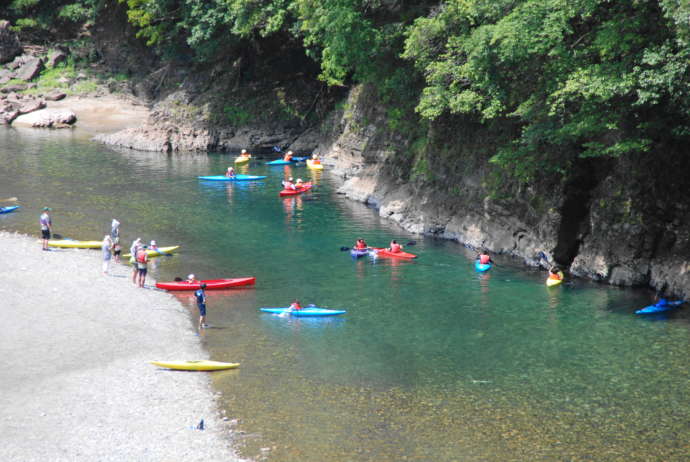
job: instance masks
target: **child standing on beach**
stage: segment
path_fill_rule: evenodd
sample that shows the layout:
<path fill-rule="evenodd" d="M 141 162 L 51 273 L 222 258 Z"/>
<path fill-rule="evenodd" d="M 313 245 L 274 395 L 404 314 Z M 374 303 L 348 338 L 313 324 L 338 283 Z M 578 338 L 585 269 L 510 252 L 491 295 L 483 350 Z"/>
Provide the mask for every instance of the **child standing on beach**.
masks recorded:
<path fill-rule="evenodd" d="M 49 251 L 48 245 L 48 241 L 51 237 L 52 226 L 52 222 L 49 214 L 50 208 L 44 206 L 43 212 L 40 216 L 39 221 L 41 229 L 42 239 L 42 250 Z"/>
<path fill-rule="evenodd" d="M 206 295 L 204 289 L 206 288 L 206 284 L 202 283 L 199 288 L 195 293 L 197 305 L 199 312 L 200 317 L 199 318 L 199 329 L 205 328 L 209 326 L 205 323 L 206 317 Z"/>

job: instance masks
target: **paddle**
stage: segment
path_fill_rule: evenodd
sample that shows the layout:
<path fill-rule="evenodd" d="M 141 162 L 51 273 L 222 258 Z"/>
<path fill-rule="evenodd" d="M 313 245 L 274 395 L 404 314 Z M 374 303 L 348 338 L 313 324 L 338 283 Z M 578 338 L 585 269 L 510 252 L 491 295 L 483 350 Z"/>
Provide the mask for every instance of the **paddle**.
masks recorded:
<path fill-rule="evenodd" d="M 347 251 L 352 249 L 349 247 L 342 246 L 341 248 L 340 246 L 340 251 Z M 416 241 L 410 241 L 404 246 L 412 246 L 416 245 Z M 372 248 L 370 248 L 365 249 L 368 250 Z"/>

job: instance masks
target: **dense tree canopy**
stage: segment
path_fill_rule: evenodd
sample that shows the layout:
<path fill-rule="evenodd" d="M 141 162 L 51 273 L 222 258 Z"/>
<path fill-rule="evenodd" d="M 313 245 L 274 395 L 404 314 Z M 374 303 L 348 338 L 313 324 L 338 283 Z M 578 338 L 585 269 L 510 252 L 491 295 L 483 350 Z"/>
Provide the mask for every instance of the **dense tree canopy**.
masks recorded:
<path fill-rule="evenodd" d="M 192 57 L 199 62 L 212 62 L 239 49 L 271 39 L 292 43 L 320 66 L 320 78 L 329 85 L 374 84 L 394 113 L 403 105 L 416 109 L 417 116 L 434 124 L 456 114 L 482 122 L 507 121 L 521 129 L 492 159 L 527 180 L 538 171 L 566 171 L 576 158 L 620 156 L 687 142 L 690 134 L 690 2 L 683 0 L 451 0 L 410 4 L 396 0 L 117 0 L 127 8 L 128 18 L 148 44 L 167 54 Z M 75 21 L 93 15 L 105 3 L 98 0 L 68 0 L 64 1 L 14 0 L 10 2 L 10 17 L 23 22 Z"/>

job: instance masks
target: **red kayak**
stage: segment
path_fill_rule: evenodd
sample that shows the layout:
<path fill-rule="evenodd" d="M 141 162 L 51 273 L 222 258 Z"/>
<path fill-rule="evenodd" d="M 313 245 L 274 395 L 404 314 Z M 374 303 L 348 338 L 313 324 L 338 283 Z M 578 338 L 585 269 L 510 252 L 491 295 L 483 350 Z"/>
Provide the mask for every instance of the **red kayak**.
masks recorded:
<path fill-rule="evenodd" d="M 294 190 L 290 189 L 284 189 L 279 193 L 280 197 L 300 194 L 312 188 L 312 184 L 310 183 L 305 183 L 303 186 Z"/>
<path fill-rule="evenodd" d="M 384 248 L 371 248 L 376 251 L 376 255 L 379 257 L 402 258 L 403 259 L 412 259 L 417 258 L 417 255 L 401 251 L 393 253 Z"/>
<path fill-rule="evenodd" d="M 256 277 L 246 277 L 244 278 L 230 278 L 226 279 L 204 280 L 192 283 L 184 281 L 168 282 L 162 282 L 156 283 L 156 287 L 162 289 L 173 291 L 190 291 L 199 289 L 202 283 L 206 285 L 206 290 L 213 290 L 224 289 L 233 287 L 251 285 L 255 284 Z"/>

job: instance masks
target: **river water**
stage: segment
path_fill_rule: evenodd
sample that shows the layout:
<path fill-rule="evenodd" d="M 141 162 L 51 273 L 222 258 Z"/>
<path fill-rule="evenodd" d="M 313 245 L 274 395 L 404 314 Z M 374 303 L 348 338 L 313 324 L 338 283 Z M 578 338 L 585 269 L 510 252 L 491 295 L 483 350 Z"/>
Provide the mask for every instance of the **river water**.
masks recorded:
<path fill-rule="evenodd" d="M 663 317 L 640 318 L 633 311 L 651 302 L 650 292 L 602 286 L 580 280 L 547 290 L 543 272 L 527 269 L 514 260 L 498 258 L 498 263 L 489 273 L 478 275 L 472 267 L 472 253 L 456 243 L 410 236 L 372 211 L 335 193 L 338 179 L 300 167 L 268 167 L 256 161 L 246 172 L 269 176 L 264 182 L 215 184 L 197 181 L 197 175 L 221 174 L 234 158 L 223 154 L 164 154 L 114 150 L 92 142 L 78 131 L 44 131 L 0 128 L 0 197 L 19 196 L 21 211 L 0 217 L 0 229 L 37 234 L 37 218 L 43 205 L 52 207 L 55 232 L 76 239 L 102 239 L 113 217 L 120 219 L 125 246 L 136 237 L 182 247 L 177 256 L 159 259 L 152 276 L 161 281 L 193 273 L 199 278 L 257 276 L 257 287 L 208 293 L 208 320 L 213 326 L 199 335 L 214 360 L 242 362 L 240 369 L 211 375 L 222 407 L 237 424 L 237 448 L 246 457 L 279 462 L 581 460 L 614 461 L 688 460 L 690 425 L 690 309 L 685 308 Z M 339 248 L 350 245 L 361 236 L 371 245 L 384 246 L 392 239 L 417 242 L 406 249 L 419 255 L 418 261 L 353 259 Z M 297 320 L 258 313 L 259 306 L 286 306 L 294 297 L 307 304 L 348 310 L 345 317 Z M 279 199 L 280 180 L 285 174 L 316 182 L 314 191 L 295 198 Z M 197 313 L 190 294 L 176 295 L 189 310 L 191 324 Z"/>

